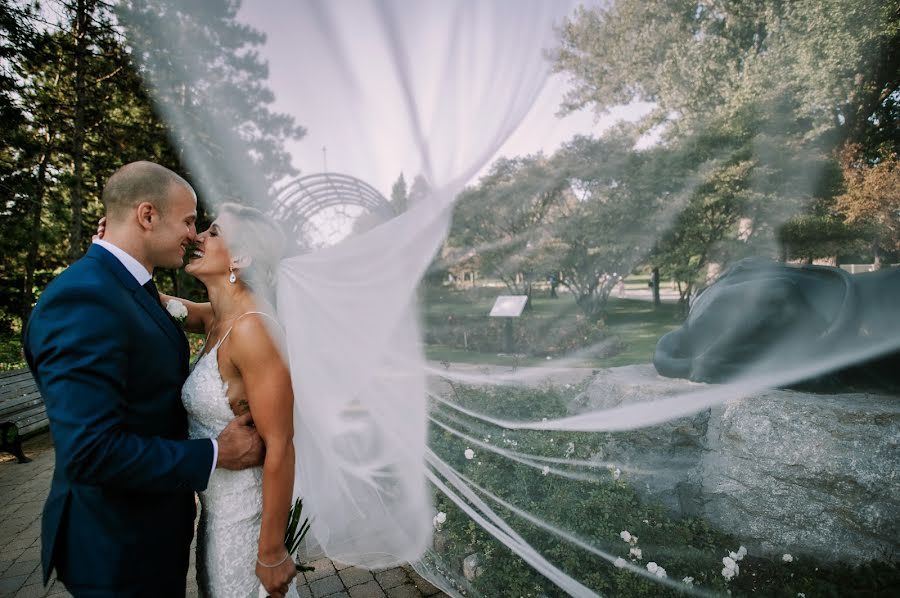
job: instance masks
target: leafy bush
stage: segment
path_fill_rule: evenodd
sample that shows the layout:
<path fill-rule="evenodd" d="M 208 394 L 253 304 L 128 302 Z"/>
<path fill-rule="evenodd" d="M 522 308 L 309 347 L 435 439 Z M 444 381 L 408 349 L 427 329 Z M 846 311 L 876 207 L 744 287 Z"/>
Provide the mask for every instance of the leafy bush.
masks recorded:
<path fill-rule="evenodd" d="M 576 481 L 515 462 L 480 447 L 469 447 L 465 441 L 433 424 L 429 442 L 438 455 L 477 484 L 508 501 L 618 557 L 642 567 L 652 561 L 665 568 L 668 578 L 681 584 L 684 577 L 693 577 L 693 585 L 704 590 L 735 595 L 798 596 L 887 596 L 900 585 L 900 569 L 895 562 L 871 562 L 856 568 L 843 564 L 824 564 L 803 556 L 792 562 L 751 554 L 740 561 L 740 574 L 728 581 L 722 574 L 722 558 L 738 550 L 741 540 L 715 529 L 702 519 L 673 517 L 663 506 L 642 500 L 631 486 L 625 473 L 619 476 L 604 468 L 594 470 L 596 480 Z M 443 494 L 436 495 L 436 509 L 447 514 L 434 540 L 437 560 L 458 577 L 462 577 L 461 561 L 473 552 L 480 555 L 479 575 L 471 584 L 483 596 L 562 596 L 566 595 L 472 521 Z M 675 596 L 681 593 L 630 572 L 539 529 L 501 507 L 492 505 L 530 544 L 554 564 L 600 594 L 614 596 Z M 523 453 L 558 458 L 591 459 L 614 434 L 507 431 L 456 414 L 451 425 L 491 444 Z M 540 390 L 500 387 L 481 388 L 454 386 L 456 403 L 483 413 L 515 420 L 553 418 L 567 414 L 561 388 Z M 642 560 L 629 560 L 630 545 L 619 536 L 625 529 L 638 538 Z M 474 458 L 466 459 L 466 448 L 474 449 Z M 552 466 L 564 470 L 576 471 L 576 467 Z M 579 390 L 566 390 L 566 397 Z M 450 423 L 437 412 L 436 418 Z"/>
<path fill-rule="evenodd" d="M 565 355 L 582 348 L 591 347 L 591 357 L 609 357 L 622 351 L 622 343 L 615 336 L 609 336 L 604 325 L 581 316 L 561 322 L 555 319 L 533 318 L 526 314 L 512 321 L 513 352 L 540 357 Z M 486 353 L 497 353 L 506 352 L 505 341 L 506 318 L 495 318 L 487 316 L 449 315 L 445 317 L 429 317 L 426 322 L 425 341 L 429 344 L 438 344 L 454 348 Z"/>

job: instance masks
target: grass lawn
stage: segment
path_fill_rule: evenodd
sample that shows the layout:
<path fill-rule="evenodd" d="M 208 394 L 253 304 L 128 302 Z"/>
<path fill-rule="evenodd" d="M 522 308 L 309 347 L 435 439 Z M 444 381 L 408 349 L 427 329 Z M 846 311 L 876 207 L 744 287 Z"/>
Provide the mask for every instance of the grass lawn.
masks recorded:
<path fill-rule="evenodd" d="M 662 304 L 656 308 L 648 301 L 610 297 L 606 324 L 608 333 L 618 338 L 624 345 L 623 351 L 609 357 L 577 360 L 573 365 L 583 367 L 607 367 L 650 362 L 659 337 L 681 325 L 679 306 L 672 304 Z M 453 318 L 487 318 L 496 297 L 507 292 L 503 287 L 480 287 L 461 291 L 444 288 L 430 288 L 423 293 L 423 309 L 426 328 L 431 324 Z M 426 356 L 431 360 L 494 365 L 536 365 L 547 360 L 537 357 L 522 357 L 493 353 L 468 351 L 463 348 L 437 344 L 427 344 Z M 571 295 L 561 292 L 559 299 L 550 299 L 545 292 L 537 291 L 532 300 L 532 308 L 523 314 L 522 319 L 545 321 L 548 325 L 565 326 L 574 322 L 580 311 Z M 631 282 L 637 288 L 646 284 L 646 280 Z"/>

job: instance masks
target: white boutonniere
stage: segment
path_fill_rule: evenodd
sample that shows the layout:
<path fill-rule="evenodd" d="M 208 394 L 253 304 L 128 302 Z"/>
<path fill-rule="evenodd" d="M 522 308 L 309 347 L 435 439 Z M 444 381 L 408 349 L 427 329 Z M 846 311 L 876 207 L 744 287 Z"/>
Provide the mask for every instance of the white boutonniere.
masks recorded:
<path fill-rule="evenodd" d="M 184 322 L 188 314 L 188 311 L 185 305 L 180 301 L 171 298 L 166 304 L 166 310 L 173 318 L 179 322 Z"/>

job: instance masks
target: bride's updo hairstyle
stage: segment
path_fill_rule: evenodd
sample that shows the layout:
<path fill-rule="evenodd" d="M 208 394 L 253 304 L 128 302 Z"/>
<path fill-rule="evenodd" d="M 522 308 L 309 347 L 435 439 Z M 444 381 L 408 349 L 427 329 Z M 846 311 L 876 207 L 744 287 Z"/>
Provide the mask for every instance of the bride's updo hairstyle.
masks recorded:
<path fill-rule="evenodd" d="M 246 267 L 240 269 L 239 275 L 242 281 L 256 294 L 271 302 L 274 300 L 278 265 L 284 255 L 286 244 L 285 237 L 280 227 L 274 220 L 255 208 L 229 202 L 221 205 L 217 214 L 230 214 L 236 223 L 233 229 L 225 230 L 225 239 L 233 258 L 247 256 L 251 258 L 251 263 Z"/>

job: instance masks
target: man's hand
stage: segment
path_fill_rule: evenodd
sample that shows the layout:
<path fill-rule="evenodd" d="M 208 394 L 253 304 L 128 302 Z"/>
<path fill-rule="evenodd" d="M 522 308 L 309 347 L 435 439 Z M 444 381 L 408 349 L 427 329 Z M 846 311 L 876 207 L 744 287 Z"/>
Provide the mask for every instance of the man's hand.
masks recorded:
<path fill-rule="evenodd" d="M 233 419 L 220 434 L 217 439 L 218 445 L 218 459 L 215 467 L 233 470 L 238 470 L 263 465 L 265 449 L 261 438 L 252 423 L 252 418 L 250 414 L 244 414 Z"/>
<path fill-rule="evenodd" d="M 272 598 L 283 598 L 289 590 L 290 585 L 297 574 L 296 566 L 292 558 L 288 557 L 285 561 L 274 567 L 267 567 L 257 562 L 256 569 L 256 574 L 267 591 Z"/>

